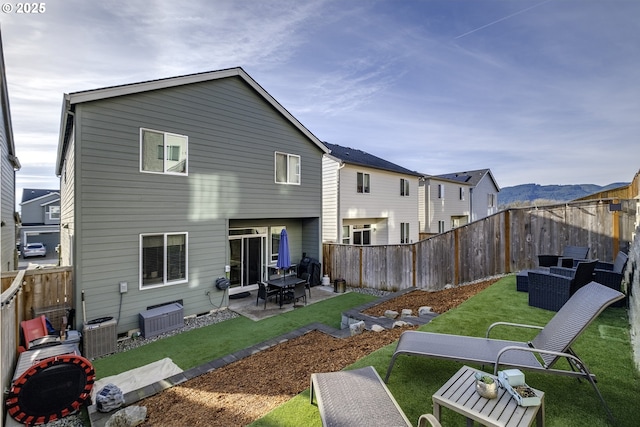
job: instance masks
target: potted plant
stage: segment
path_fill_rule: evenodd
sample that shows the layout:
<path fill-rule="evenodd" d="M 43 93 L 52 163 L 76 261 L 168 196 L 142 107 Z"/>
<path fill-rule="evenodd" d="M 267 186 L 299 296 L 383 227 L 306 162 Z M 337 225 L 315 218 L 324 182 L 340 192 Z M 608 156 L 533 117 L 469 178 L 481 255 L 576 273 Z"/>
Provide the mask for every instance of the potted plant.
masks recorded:
<path fill-rule="evenodd" d="M 498 385 L 496 381 L 492 376 L 478 372 L 475 376 L 476 380 L 475 388 L 477 393 L 481 396 L 490 399 L 496 398 L 498 393 Z"/>

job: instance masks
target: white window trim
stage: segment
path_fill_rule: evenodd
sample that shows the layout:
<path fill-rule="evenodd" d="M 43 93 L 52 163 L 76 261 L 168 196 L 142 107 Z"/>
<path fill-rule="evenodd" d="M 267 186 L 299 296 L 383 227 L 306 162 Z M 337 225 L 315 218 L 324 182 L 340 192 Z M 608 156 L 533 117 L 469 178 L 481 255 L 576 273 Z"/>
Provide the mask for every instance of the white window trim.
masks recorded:
<path fill-rule="evenodd" d="M 59 220 L 60 218 L 61 210 L 59 205 L 49 205 L 46 210 L 47 210 L 48 219 L 51 220 Z M 56 216 L 52 216 L 52 208 L 56 208 L 57 212 L 55 212 Z"/>
<path fill-rule="evenodd" d="M 407 197 L 410 195 L 409 191 L 410 183 L 409 185 L 409 180 L 404 178 L 401 178 L 400 181 L 401 185 L 401 189 L 400 194 L 402 197 Z"/>
<path fill-rule="evenodd" d="M 371 184 L 371 177 L 369 173 L 363 172 L 357 172 L 356 179 L 356 190 L 357 194 L 370 194 Z M 362 187 L 362 191 L 359 191 L 358 186 L 358 175 L 362 175 L 363 184 Z M 368 181 L 368 185 L 366 187 L 365 185 L 365 181 Z"/>
<path fill-rule="evenodd" d="M 189 137 L 185 135 L 148 128 L 140 128 L 139 135 L 139 169 L 141 173 L 145 173 L 178 176 L 188 176 L 189 168 Z M 166 153 L 167 144 L 166 139 L 167 135 L 175 136 L 182 138 L 186 138 L 185 172 L 172 172 L 167 170 L 166 159 L 163 159 L 163 171 L 152 171 L 143 169 L 143 131 L 155 132 L 163 135 L 164 152 Z"/>
<path fill-rule="evenodd" d="M 299 155 L 276 151 L 274 154 L 274 183 L 282 185 L 301 185 L 301 156 Z M 277 172 L 277 161 L 278 155 L 286 156 L 287 172 L 287 182 L 282 182 L 278 181 Z M 290 158 L 298 158 L 297 166 L 297 170 L 294 172 L 294 176 L 297 177 L 297 182 L 292 182 L 292 172 L 290 166 Z"/>
<path fill-rule="evenodd" d="M 165 233 L 144 233 L 139 235 L 139 290 L 146 290 L 153 289 L 187 283 L 188 281 L 189 262 L 188 247 L 189 247 L 188 242 L 189 239 L 188 232 L 169 232 Z M 147 236 L 163 236 L 163 257 L 165 261 L 163 264 L 164 271 L 163 272 L 163 283 L 148 285 L 143 285 L 143 238 Z M 185 278 L 168 282 L 167 279 L 167 271 L 168 263 L 166 262 L 167 256 L 167 235 L 185 235 Z"/>

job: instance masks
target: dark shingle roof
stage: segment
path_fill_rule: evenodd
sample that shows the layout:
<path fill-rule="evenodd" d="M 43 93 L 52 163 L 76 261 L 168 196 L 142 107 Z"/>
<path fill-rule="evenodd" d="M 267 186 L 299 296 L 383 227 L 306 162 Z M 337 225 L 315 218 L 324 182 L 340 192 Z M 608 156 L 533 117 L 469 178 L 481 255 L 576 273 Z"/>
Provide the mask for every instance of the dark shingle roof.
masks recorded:
<path fill-rule="evenodd" d="M 349 164 L 374 168 L 398 173 L 416 176 L 422 176 L 422 174 L 408 169 L 383 159 L 360 150 L 324 142 L 324 143 L 331 151 L 332 156 L 344 162 Z"/>
<path fill-rule="evenodd" d="M 29 189 L 25 188 L 23 190 L 21 204 L 37 198 L 47 195 L 51 193 L 59 193 L 59 190 L 36 189 Z"/>
<path fill-rule="evenodd" d="M 476 186 L 483 177 L 485 175 L 489 172 L 489 169 L 483 169 L 479 170 L 459 172 L 437 175 L 437 177 L 467 183 Z"/>

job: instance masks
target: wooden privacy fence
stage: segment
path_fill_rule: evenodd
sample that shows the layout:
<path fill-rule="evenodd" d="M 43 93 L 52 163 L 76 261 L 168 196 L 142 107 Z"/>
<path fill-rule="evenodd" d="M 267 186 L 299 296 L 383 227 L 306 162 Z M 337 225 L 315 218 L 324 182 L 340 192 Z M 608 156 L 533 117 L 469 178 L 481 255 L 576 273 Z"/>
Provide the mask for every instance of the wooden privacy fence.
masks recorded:
<path fill-rule="evenodd" d="M 610 210 L 610 201 L 599 200 L 549 206 L 509 209 L 455 229 L 412 244 L 377 246 L 361 246 L 334 244 L 323 244 L 324 273 L 333 280 L 339 278 L 344 279 L 348 285 L 393 291 L 413 287 L 429 290 L 441 290 L 448 284 L 456 285 L 536 267 L 538 254 L 560 254 L 565 246 L 569 245 L 590 247 L 589 257 L 611 262 L 619 250 L 628 250 L 633 237 L 637 200 L 622 200 Z"/>
<path fill-rule="evenodd" d="M 10 385 L 17 357 L 17 350 L 20 339 L 19 331 L 20 321 L 32 318 L 33 314 L 46 313 L 48 317 L 58 316 L 64 313 L 63 307 L 73 307 L 73 276 L 71 267 L 59 267 L 50 269 L 34 270 L 23 270 L 3 273 L 1 277 L 2 285 L 0 321 L 2 347 L 0 372 L 2 389 L 6 390 Z M 5 419 L 4 405 L 2 405 L 2 420 Z"/>

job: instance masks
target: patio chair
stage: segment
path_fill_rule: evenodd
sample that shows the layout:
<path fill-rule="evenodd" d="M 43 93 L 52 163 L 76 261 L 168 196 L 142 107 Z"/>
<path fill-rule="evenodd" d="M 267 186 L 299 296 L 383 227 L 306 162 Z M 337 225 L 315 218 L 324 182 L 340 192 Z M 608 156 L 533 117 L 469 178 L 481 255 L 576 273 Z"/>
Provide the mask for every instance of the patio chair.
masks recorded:
<path fill-rule="evenodd" d="M 503 322 L 498 322 L 489 326 L 485 338 L 415 331 L 405 331 L 401 336 L 390 361 L 384 382 L 388 381 L 397 357 L 403 355 L 419 356 L 475 363 L 494 366 L 493 372 L 495 376 L 501 366 L 586 379 L 592 385 L 612 421 L 613 416 L 596 384 L 595 377 L 571 347 L 577 338 L 606 307 L 624 297 L 622 293 L 592 281 L 578 290 L 544 327 Z M 541 331 L 529 342 L 523 342 L 495 339 L 489 337 L 491 331 L 494 327 L 505 326 L 533 328 Z M 571 369 L 555 368 L 556 361 L 566 358 Z"/>
<path fill-rule="evenodd" d="M 306 284 L 305 282 L 301 282 L 294 285 L 294 287 L 288 292 L 287 293 L 287 297 L 290 298 L 294 305 L 296 301 L 300 299 L 304 299 L 305 306 L 307 302 L 306 297 Z"/>
<path fill-rule="evenodd" d="M 312 274 L 304 272 L 306 273 L 302 273 L 300 277 L 305 281 L 305 287 L 307 290 L 309 294 L 309 298 L 311 298 L 311 288 L 310 281 L 311 275 Z"/>
<path fill-rule="evenodd" d="M 529 306 L 542 308 L 547 310 L 558 311 L 579 288 L 594 280 L 593 274 L 597 260 L 587 262 L 579 262 L 575 269 L 562 267 L 550 267 L 549 273 L 538 271 L 530 271 L 528 274 L 528 288 Z"/>
<path fill-rule="evenodd" d="M 51 332 L 45 316 L 44 314 L 33 319 L 22 321 L 20 323 L 21 338 L 24 344 L 20 346 L 19 351 L 30 350 L 35 348 L 61 344 L 60 337 Z"/>
<path fill-rule="evenodd" d="M 259 298 L 264 300 L 264 307 L 266 310 L 266 304 L 268 299 L 275 297 L 277 298 L 280 293 L 280 289 L 271 289 L 266 283 L 262 282 L 258 282 L 258 290 L 256 302 L 256 305 L 258 305 Z"/>
<path fill-rule="evenodd" d="M 565 246 L 562 255 L 538 255 L 539 267 L 549 267 L 553 266 L 572 267 L 573 265 L 573 259 L 577 259 L 582 260 L 586 259 L 589 251 L 589 247 L 571 246 Z"/>
<path fill-rule="evenodd" d="M 628 255 L 623 252 L 618 252 L 618 253 L 613 263 L 598 262 L 594 270 L 594 281 L 611 288 L 622 292 L 626 294 L 625 290 L 622 289 L 624 274 L 628 260 Z M 624 299 L 611 305 L 615 307 L 622 307 L 626 306 L 626 295 Z"/>

